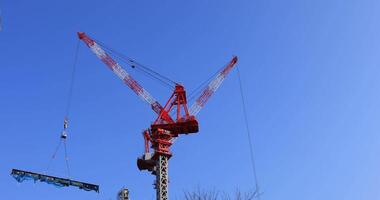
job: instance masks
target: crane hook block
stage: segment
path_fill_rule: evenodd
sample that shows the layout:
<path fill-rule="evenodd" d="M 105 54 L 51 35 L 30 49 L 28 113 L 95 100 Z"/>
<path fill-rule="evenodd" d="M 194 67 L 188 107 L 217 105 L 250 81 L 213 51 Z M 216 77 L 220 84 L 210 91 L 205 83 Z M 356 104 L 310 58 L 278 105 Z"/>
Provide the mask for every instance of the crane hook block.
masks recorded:
<path fill-rule="evenodd" d="M 66 139 L 67 138 L 67 134 L 66 131 L 62 131 L 61 136 L 62 139 Z"/>
<path fill-rule="evenodd" d="M 68 127 L 68 119 L 66 117 L 64 120 L 64 129 L 66 130 Z"/>

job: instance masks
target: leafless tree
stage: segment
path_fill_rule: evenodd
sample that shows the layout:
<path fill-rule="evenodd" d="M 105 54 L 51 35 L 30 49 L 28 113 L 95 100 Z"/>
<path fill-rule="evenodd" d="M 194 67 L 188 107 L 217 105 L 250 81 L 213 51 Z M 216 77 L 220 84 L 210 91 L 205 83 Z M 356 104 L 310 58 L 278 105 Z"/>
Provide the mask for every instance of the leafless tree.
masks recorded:
<path fill-rule="evenodd" d="M 215 190 L 211 190 L 205 191 L 207 190 L 202 190 L 198 187 L 196 190 L 192 191 L 189 192 L 189 191 L 184 192 L 185 200 L 218 200 L 219 198 L 219 192 L 218 192 Z"/>
<path fill-rule="evenodd" d="M 258 197 L 256 192 L 241 192 L 240 190 L 236 190 L 236 191 L 233 196 L 226 193 L 222 193 L 215 190 L 202 190 L 199 188 L 193 191 L 188 191 L 184 192 L 184 199 L 187 200 L 254 200 Z"/>

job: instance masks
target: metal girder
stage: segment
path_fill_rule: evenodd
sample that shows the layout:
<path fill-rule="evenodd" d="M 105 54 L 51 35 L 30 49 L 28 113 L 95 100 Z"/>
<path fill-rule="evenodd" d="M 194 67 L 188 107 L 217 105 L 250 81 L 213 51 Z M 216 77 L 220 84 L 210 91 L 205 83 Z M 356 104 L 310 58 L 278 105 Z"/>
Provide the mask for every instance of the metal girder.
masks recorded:
<path fill-rule="evenodd" d="M 25 180 L 31 180 L 43 182 L 54 185 L 60 187 L 65 187 L 72 186 L 77 187 L 86 191 L 94 191 L 99 193 L 99 186 L 94 184 L 86 183 L 78 181 L 62 178 L 46 175 L 33 172 L 25 171 L 16 169 L 12 169 L 11 175 L 19 182 L 23 182 Z"/>

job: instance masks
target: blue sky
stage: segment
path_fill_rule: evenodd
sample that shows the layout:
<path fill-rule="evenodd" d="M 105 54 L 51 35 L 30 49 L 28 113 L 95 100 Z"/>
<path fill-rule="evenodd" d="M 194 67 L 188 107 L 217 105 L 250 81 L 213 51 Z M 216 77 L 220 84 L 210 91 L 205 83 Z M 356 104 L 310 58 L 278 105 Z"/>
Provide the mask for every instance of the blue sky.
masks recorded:
<path fill-rule="evenodd" d="M 8 199 L 99 199 L 103 200 L 114 199 L 118 190 L 125 185 L 130 189 L 132 199 L 154 199 L 153 177 L 147 173 L 138 171 L 135 158 L 143 152 L 143 142 L 140 131 L 149 125 L 155 116 L 148 106 L 137 97 L 81 43 L 71 111 L 68 145 L 73 178 L 100 184 L 102 193 L 85 192 L 72 188 L 57 189 L 49 185 L 26 182 L 18 185 L 8 174 L 13 167 L 33 171 L 44 171 L 58 141 L 64 115 L 71 70 L 77 41 L 76 32 L 83 31 L 112 47 L 181 83 L 190 91 L 206 79 L 235 55 L 239 56 L 239 67 L 247 100 L 248 117 L 254 138 L 257 168 L 264 199 L 316 200 L 320 199 L 335 200 L 380 199 L 379 155 L 380 151 L 380 96 L 379 65 L 380 39 L 379 35 L 380 3 L 374 0 L 321 0 L 317 1 L 297 0 L 281 1 L 265 0 L 208 1 L 204 0 L 184 1 L 139 1 L 135 0 L 83 1 L 1 0 L 3 30 L 0 34 L 0 125 L 0 184 L 2 196 Z M 172 148 L 174 155 L 170 162 L 170 192 L 172 199 L 181 197 L 183 191 L 200 187 L 232 192 L 238 187 L 245 191 L 253 188 L 247 138 L 244 125 L 236 70 L 233 70 L 220 89 L 199 114 L 200 130 L 198 134 L 181 137 Z M 132 71 L 132 75 L 163 104 L 172 92 L 153 81 Z M 65 169 L 62 150 L 50 170 L 52 175 L 65 176 Z"/>

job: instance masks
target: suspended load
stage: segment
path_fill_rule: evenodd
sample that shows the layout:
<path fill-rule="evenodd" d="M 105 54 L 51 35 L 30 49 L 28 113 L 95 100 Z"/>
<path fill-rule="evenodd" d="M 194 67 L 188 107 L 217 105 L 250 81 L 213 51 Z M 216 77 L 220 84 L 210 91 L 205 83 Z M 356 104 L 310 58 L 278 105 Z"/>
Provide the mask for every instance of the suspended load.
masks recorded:
<path fill-rule="evenodd" d="M 94 191 L 99 193 L 99 186 L 94 184 L 87 183 L 69 179 L 70 178 L 62 178 L 43 174 L 27 171 L 15 169 L 12 169 L 11 175 L 20 183 L 26 180 L 32 180 L 35 182 L 40 181 L 38 182 L 43 182 L 59 187 L 66 187 L 73 186 L 86 191 Z M 70 171 L 68 155 L 67 147 L 68 131 L 67 133 L 69 119 L 68 119 L 70 108 L 73 90 L 74 77 L 78 51 L 78 47 L 75 56 L 75 60 L 72 72 L 71 82 L 70 83 L 69 92 L 66 110 L 66 114 L 64 118 L 63 125 L 63 130 L 62 130 L 59 138 L 60 140 L 58 145 L 55 149 L 48 166 L 46 172 L 48 171 L 60 148 L 63 144 L 66 167 L 67 173 L 67 177 L 70 177 Z M 79 45 L 79 40 L 77 45 Z"/>
<path fill-rule="evenodd" d="M 86 183 L 78 181 L 62 178 L 31 172 L 16 169 L 12 169 L 11 175 L 20 183 L 26 180 L 32 180 L 35 182 L 39 181 L 54 185 L 54 186 L 61 187 L 67 187 L 72 186 L 77 187 L 86 191 L 94 191 L 99 193 L 99 186 L 94 184 Z"/>

